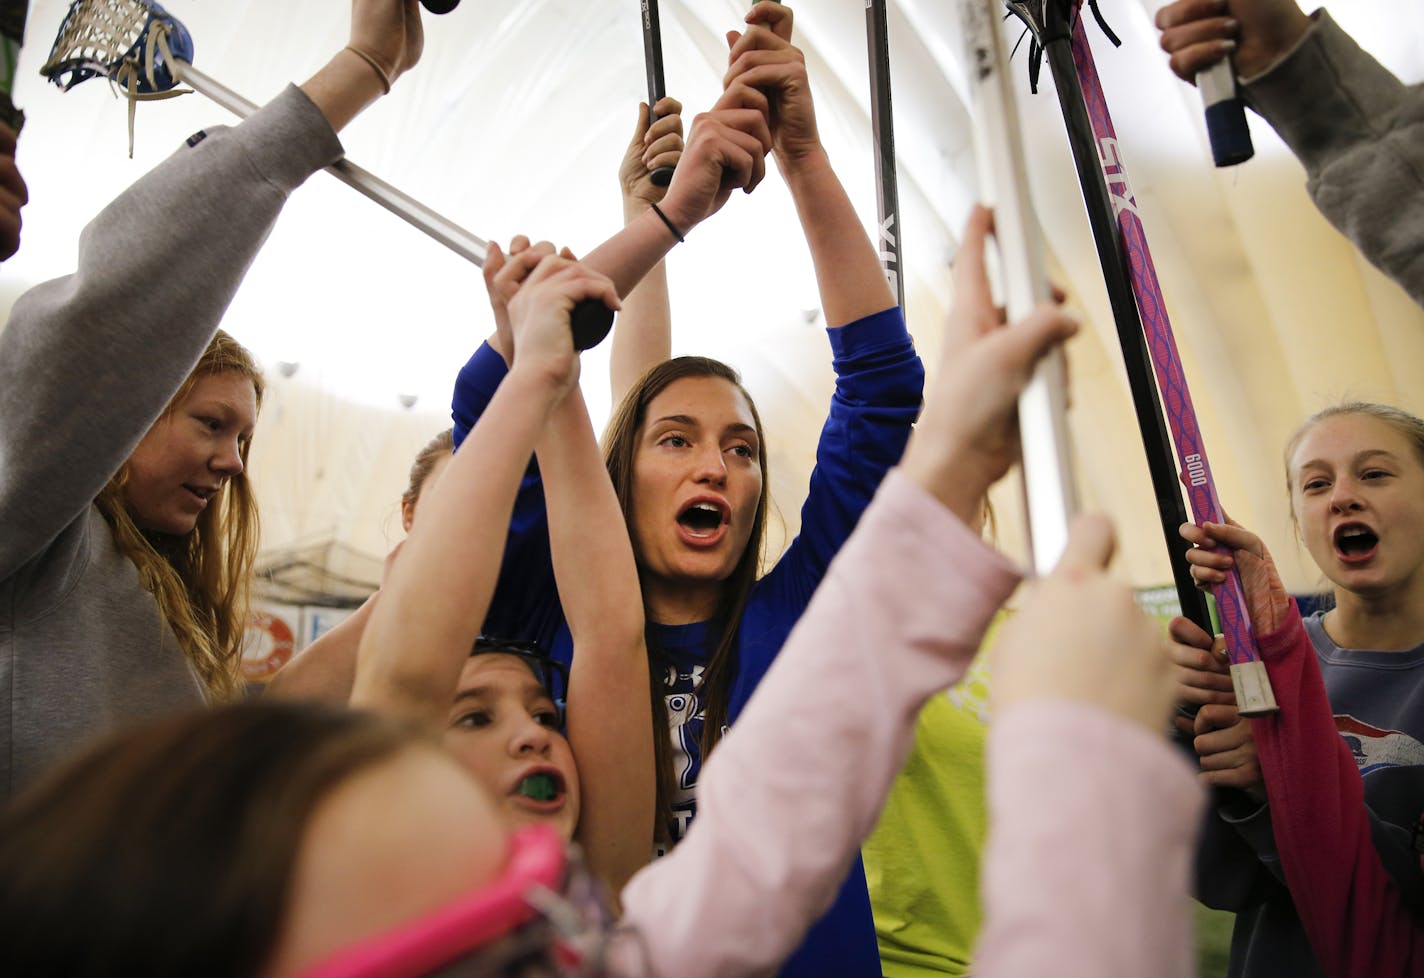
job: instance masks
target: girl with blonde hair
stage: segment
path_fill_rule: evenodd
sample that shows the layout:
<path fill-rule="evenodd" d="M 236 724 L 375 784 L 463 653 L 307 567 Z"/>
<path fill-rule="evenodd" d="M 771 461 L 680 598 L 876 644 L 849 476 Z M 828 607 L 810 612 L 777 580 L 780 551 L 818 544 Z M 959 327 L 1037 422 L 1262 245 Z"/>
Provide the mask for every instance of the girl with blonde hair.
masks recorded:
<path fill-rule="evenodd" d="M 1287 443 L 1285 462 L 1291 510 L 1303 543 L 1331 585 L 1334 607 L 1303 618 L 1259 536 L 1233 523 L 1183 527 L 1195 578 L 1203 585 L 1218 584 L 1232 565 L 1239 568 L 1257 641 L 1281 710 L 1274 716 L 1243 721 L 1237 715 L 1231 681 L 1208 636 L 1181 620 L 1174 621 L 1182 701 L 1198 708 L 1195 720 L 1177 722 L 1192 731 L 1206 781 L 1218 787 L 1201 859 L 1203 896 L 1238 912 L 1231 974 L 1376 978 L 1417 974 L 1424 949 L 1418 922 L 1424 887 L 1418 844 L 1424 800 L 1424 420 L 1390 405 L 1349 401 L 1313 414 Z"/>
<path fill-rule="evenodd" d="M 137 567 L 145 589 L 151 592 L 210 699 L 231 699 L 241 690 L 236 664 L 241 654 L 247 610 L 248 584 L 258 545 L 259 520 L 256 502 L 246 471 L 251 434 L 264 392 L 264 379 L 251 353 L 224 331 L 218 330 L 199 362 L 135 450 L 96 498 L 95 505 L 109 526 L 118 550 Z M 164 469 L 180 467 L 191 454 L 211 475 L 197 471 L 173 493 L 178 500 L 157 498 Z M 233 418 L 208 416 L 231 411 Z"/>
<path fill-rule="evenodd" d="M 239 126 L 202 131 L 103 210 L 81 235 L 76 273 L 36 286 L 17 301 L 0 339 L 0 800 L 89 739 L 134 719 L 235 696 L 249 572 L 259 526 L 244 472 L 262 384 L 250 355 L 216 326 L 291 191 L 310 174 L 342 156 L 338 131 L 418 60 L 422 46 L 418 6 L 411 0 L 355 0 L 349 43 L 301 88 L 291 87 Z"/>

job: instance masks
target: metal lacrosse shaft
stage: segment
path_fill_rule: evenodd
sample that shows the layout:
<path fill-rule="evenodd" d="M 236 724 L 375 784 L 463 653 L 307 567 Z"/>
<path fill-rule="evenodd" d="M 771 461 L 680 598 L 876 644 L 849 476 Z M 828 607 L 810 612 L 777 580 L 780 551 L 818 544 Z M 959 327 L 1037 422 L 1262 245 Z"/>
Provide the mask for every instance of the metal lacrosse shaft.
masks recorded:
<path fill-rule="evenodd" d="M 63 22 L 43 73 L 67 90 L 89 78 L 102 76 L 127 87 L 130 101 L 130 138 L 135 100 L 141 97 L 164 97 L 183 82 L 244 120 L 258 110 L 256 105 L 191 65 L 192 39 L 181 23 L 153 3 L 119 2 L 112 9 L 76 0 Z M 484 265 L 488 243 L 345 158 L 325 168 L 339 179 L 478 267 Z M 614 312 L 595 298 L 576 302 L 569 319 L 575 349 L 584 351 L 602 341 L 611 329 Z M 453 9 L 456 3 L 439 0 L 427 6 Z M 123 44 L 113 51 L 116 40 Z"/>
<path fill-rule="evenodd" d="M 1143 228 L 1081 17 L 1076 17 L 1071 26 L 1071 51 L 1080 93 L 1091 122 L 1106 183 L 1110 184 L 1116 224 L 1126 251 L 1132 285 L 1166 411 L 1194 517 L 1198 521 L 1225 522 L 1180 357 Z M 1233 565 L 1224 584 L 1213 588 L 1227 648 L 1239 711 L 1242 716 L 1259 716 L 1275 712 L 1277 708 L 1264 667 L 1259 658 L 1239 573 Z"/>
<path fill-rule="evenodd" d="M 884 273 L 902 309 L 904 305 L 903 266 L 901 255 L 897 179 L 888 42 L 887 0 L 866 0 L 866 19 L 871 100 L 873 150 L 877 181 L 879 224 L 877 242 L 877 250 Z"/>
<path fill-rule="evenodd" d="M 992 198 L 1007 314 L 1015 323 L 1051 296 L 1039 228 L 1028 191 L 1028 179 L 1016 105 L 1007 66 L 1008 58 L 999 24 L 1002 7 L 999 0 L 959 0 L 972 92 L 975 143 L 981 193 Z M 1066 417 L 1065 371 L 1061 350 L 1042 359 L 1018 401 L 1023 461 L 1023 477 L 1033 563 L 1039 574 L 1051 570 L 1066 547 L 1068 523 L 1077 506 Z"/>
<path fill-rule="evenodd" d="M 483 265 L 487 248 L 487 242 L 373 174 L 348 160 L 343 159 L 325 168 L 345 183 L 477 266 Z M 182 59 L 174 58 L 170 61 L 176 78 L 239 117 L 247 118 L 259 107 Z"/>
<path fill-rule="evenodd" d="M 325 169 L 351 187 L 477 266 L 483 266 L 487 250 L 487 242 L 381 179 L 343 158 Z M 257 106 L 179 58 L 169 58 L 175 77 L 240 117 L 245 118 L 257 110 Z M 610 331 L 614 318 L 612 310 L 596 299 L 584 299 L 575 304 L 570 317 L 575 349 L 582 351 L 600 343 Z"/>

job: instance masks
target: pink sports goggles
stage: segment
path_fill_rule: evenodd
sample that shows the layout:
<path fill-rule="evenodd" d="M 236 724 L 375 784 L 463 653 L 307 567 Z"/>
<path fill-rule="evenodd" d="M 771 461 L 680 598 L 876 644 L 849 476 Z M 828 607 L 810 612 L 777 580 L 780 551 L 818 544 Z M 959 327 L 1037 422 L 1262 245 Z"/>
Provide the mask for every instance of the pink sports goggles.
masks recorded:
<path fill-rule="evenodd" d="M 512 833 L 509 861 L 500 879 L 424 917 L 343 948 L 304 973 L 300 978 L 472 978 L 476 976 L 528 975 L 555 978 L 605 978 L 607 954 L 614 934 L 612 915 L 601 884 L 584 867 L 576 849 L 570 850 L 550 827 L 536 824 Z"/>

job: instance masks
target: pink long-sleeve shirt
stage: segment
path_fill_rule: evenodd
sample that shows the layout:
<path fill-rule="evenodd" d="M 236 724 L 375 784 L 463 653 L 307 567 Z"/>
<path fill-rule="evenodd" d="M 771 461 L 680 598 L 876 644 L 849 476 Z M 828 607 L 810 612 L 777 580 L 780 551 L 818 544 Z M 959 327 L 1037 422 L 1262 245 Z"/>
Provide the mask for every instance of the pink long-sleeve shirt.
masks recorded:
<path fill-rule="evenodd" d="M 928 697 L 961 679 L 993 614 L 1019 584 L 1020 572 L 907 477 L 893 471 L 834 562 L 800 622 L 731 733 L 708 761 L 700 787 L 700 816 L 675 852 L 641 871 L 623 891 L 624 924 L 640 937 L 622 946 L 619 973 L 701 978 L 771 974 L 825 908 L 878 815 L 891 782 L 910 748 L 916 716 Z M 996 720 L 990 747 L 992 832 L 985 869 L 986 925 L 977 963 L 984 978 L 1078 974 L 1100 978 L 1191 975 L 1190 926 L 1186 912 L 1187 866 L 1202 801 L 1189 768 L 1164 745 L 1126 722 L 1084 706 L 1043 700 L 1022 705 Z"/>

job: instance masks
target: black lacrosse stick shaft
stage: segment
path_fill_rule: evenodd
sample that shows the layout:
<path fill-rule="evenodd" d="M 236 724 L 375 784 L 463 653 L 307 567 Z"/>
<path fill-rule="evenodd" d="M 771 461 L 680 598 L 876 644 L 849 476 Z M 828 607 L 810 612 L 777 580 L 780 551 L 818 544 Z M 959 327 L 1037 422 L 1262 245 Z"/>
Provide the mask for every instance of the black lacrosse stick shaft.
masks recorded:
<path fill-rule="evenodd" d="M 882 267 L 900 306 L 904 308 L 903 269 L 901 254 L 897 179 L 888 41 L 887 0 L 867 0 L 866 19 L 871 95 L 873 151 L 877 181 L 879 226 L 877 248 Z"/>
<path fill-rule="evenodd" d="M 641 0 L 641 17 L 646 69 L 650 126 L 657 118 L 655 106 L 666 95 L 658 4 L 657 0 Z M 663 166 L 652 171 L 651 178 L 654 185 L 664 187 L 670 184 L 674 171 L 673 167 Z"/>
<path fill-rule="evenodd" d="M 1049 62 L 1124 359 L 1137 422 L 1143 442 L 1163 533 L 1182 614 L 1211 634 L 1211 618 L 1205 596 L 1195 586 L 1185 555 L 1191 546 L 1180 537 L 1179 528 L 1188 518 L 1150 355 L 1130 279 L 1129 266 L 1099 156 L 1097 143 L 1073 60 L 1071 45 L 1071 19 L 1079 13 L 1072 0 L 1040 0 L 1029 4 L 1010 2 L 1008 8 L 1025 22 Z"/>

